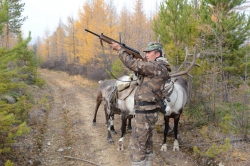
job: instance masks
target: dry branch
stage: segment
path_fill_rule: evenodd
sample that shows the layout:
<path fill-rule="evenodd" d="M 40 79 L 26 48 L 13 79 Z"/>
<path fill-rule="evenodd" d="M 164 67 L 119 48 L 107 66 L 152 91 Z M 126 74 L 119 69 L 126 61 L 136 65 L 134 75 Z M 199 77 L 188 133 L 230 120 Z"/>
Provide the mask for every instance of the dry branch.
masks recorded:
<path fill-rule="evenodd" d="M 101 166 L 101 165 L 94 163 L 90 161 L 79 158 L 68 156 L 64 156 L 64 158 L 67 158 L 79 160 L 92 164 L 97 166 Z"/>

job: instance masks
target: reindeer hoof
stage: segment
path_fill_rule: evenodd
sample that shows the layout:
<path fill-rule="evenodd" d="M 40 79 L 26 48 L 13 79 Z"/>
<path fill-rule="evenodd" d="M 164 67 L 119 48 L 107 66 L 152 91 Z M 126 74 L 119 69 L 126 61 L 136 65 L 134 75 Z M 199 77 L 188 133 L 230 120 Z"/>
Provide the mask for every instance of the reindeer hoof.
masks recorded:
<path fill-rule="evenodd" d="M 108 141 L 109 145 L 110 144 L 114 143 L 113 139 L 111 138 L 109 138 Z"/>
<path fill-rule="evenodd" d="M 123 141 L 123 137 L 119 139 L 118 144 L 118 149 L 116 150 L 120 151 L 123 151 L 124 149 Z"/>
<path fill-rule="evenodd" d="M 173 151 L 179 151 L 179 144 L 177 140 L 175 140 L 174 143 Z"/>
<path fill-rule="evenodd" d="M 108 140 L 109 145 L 110 144 L 113 144 L 115 142 L 112 140 Z"/>
<path fill-rule="evenodd" d="M 179 147 L 173 147 L 173 151 L 179 151 Z"/>
<path fill-rule="evenodd" d="M 162 145 L 161 150 L 162 151 L 166 152 L 167 150 L 167 144 L 166 143 Z"/>
<path fill-rule="evenodd" d="M 96 122 L 94 122 L 93 121 L 92 126 L 96 126 Z"/>
<path fill-rule="evenodd" d="M 132 127 L 128 127 L 128 129 L 127 129 L 130 134 L 132 131 Z"/>
<path fill-rule="evenodd" d="M 179 151 L 181 149 L 179 147 L 175 147 L 174 146 L 173 151 Z"/>
<path fill-rule="evenodd" d="M 111 130 L 112 134 L 114 134 L 114 135 L 118 133 L 114 130 Z"/>
<path fill-rule="evenodd" d="M 119 151 L 123 151 L 124 149 L 123 142 L 121 141 L 118 142 L 118 146 L 117 150 Z"/>
<path fill-rule="evenodd" d="M 128 128 L 127 130 L 129 134 L 130 133 L 132 132 L 132 128 Z"/>

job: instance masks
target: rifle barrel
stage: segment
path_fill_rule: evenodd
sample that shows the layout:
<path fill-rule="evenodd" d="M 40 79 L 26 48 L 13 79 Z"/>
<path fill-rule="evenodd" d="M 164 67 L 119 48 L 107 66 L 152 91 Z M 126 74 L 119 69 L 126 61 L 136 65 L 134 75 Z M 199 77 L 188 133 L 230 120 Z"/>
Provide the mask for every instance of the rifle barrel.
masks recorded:
<path fill-rule="evenodd" d="M 84 30 L 96 36 L 100 37 L 101 36 L 87 29 Z"/>

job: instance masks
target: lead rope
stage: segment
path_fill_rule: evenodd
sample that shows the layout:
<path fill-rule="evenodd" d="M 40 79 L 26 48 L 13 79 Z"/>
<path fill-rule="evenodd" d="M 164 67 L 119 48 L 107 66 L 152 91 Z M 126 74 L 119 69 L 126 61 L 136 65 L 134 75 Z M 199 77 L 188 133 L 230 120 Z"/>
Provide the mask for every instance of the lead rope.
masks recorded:
<path fill-rule="evenodd" d="M 115 84 L 114 87 L 113 85 L 111 91 L 106 100 L 108 100 L 106 102 L 107 106 L 107 110 L 106 110 L 108 115 L 110 115 L 111 111 L 111 101 L 113 98 L 113 96 L 116 96 L 114 94 L 116 86 Z M 108 62 L 107 57 L 105 57 L 104 47 L 103 44 L 102 40 L 100 40 L 100 44 L 101 44 L 102 51 L 106 65 L 108 67 L 106 67 L 109 72 L 108 66 Z"/>

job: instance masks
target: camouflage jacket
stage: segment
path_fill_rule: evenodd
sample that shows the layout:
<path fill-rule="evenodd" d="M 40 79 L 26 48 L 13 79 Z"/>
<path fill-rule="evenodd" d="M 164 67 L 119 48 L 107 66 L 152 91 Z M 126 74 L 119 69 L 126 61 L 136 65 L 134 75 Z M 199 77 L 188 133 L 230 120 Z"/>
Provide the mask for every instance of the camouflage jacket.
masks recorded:
<path fill-rule="evenodd" d="M 124 49 L 120 49 L 118 53 L 119 57 L 126 67 L 138 74 L 142 77 L 135 95 L 135 110 L 152 110 L 157 108 L 161 108 L 162 104 L 162 100 L 163 96 L 162 91 L 165 83 L 169 77 L 170 66 L 169 65 L 165 58 L 161 57 L 157 58 L 155 61 L 151 61 L 147 62 L 135 59 L 130 55 L 126 53 Z M 149 104 L 137 104 L 141 102 L 151 103 Z"/>

